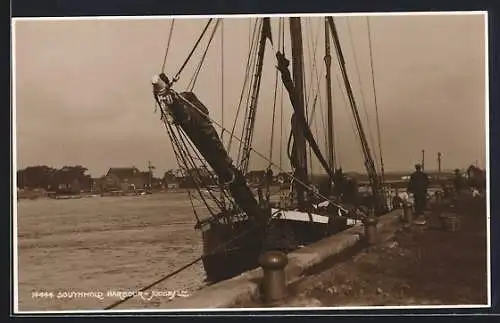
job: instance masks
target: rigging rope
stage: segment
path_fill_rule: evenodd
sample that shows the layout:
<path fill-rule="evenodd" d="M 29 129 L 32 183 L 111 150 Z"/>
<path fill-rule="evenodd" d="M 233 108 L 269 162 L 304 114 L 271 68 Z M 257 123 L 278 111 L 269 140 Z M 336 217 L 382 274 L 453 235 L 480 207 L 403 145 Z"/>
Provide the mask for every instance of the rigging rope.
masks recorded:
<path fill-rule="evenodd" d="M 243 99 L 248 82 L 249 76 L 249 72 L 251 65 L 252 59 L 252 55 L 255 42 L 255 37 L 257 29 L 257 20 L 254 25 L 253 32 L 253 37 L 249 41 L 249 48 L 247 62 L 245 72 L 245 76 L 243 86 L 241 92 L 237 110 L 234 122 L 232 127 L 228 145 L 226 149 L 230 154 L 232 143 L 232 141 L 234 134 L 239 115 L 241 110 Z M 251 25 L 249 31 L 251 34 Z"/>
<path fill-rule="evenodd" d="M 374 140 L 371 128 L 371 124 L 369 120 L 369 114 L 368 116 L 367 106 L 363 89 L 363 84 L 361 78 L 361 73 L 359 68 L 358 61 L 355 49 L 353 40 L 351 27 L 349 21 L 349 17 L 346 17 L 347 30 L 348 32 L 350 43 L 354 58 L 354 65 L 356 70 L 360 91 L 362 102 L 362 107 L 365 114 L 367 127 L 368 131 L 369 141 L 370 139 L 371 146 L 375 148 Z M 378 167 L 378 160 L 376 154 L 374 150 L 374 159 Z"/>
<path fill-rule="evenodd" d="M 284 119 L 283 114 L 283 106 L 284 88 L 283 83 L 280 82 L 280 87 L 281 91 L 280 96 L 280 144 L 280 150 L 279 167 L 282 168 L 283 146 L 283 123 Z M 280 18 L 279 25 L 279 42 L 282 41 L 278 45 L 279 48 L 281 45 L 281 52 L 284 52 L 284 18 Z"/>
<path fill-rule="evenodd" d="M 202 259 L 202 255 L 194 260 L 178 269 L 171 273 L 157 280 L 138 290 L 138 292 L 143 292 L 166 280 L 171 277 L 177 274 L 190 267 L 198 262 Z M 124 298 L 119 300 L 104 308 L 104 310 L 107 310 L 112 309 L 125 302 L 135 296 L 133 293 L 132 295 L 128 295 Z"/>
<path fill-rule="evenodd" d="M 369 19 L 367 15 L 367 25 L 369 45 L 370 58 L 370 62 L 372 78 L 372 84 L 373 88 L 374 100 L 376 115 L 377 136 L 378 138 L 379 150 L 380 164 L 382 185 L 385 181 L 384 166 L 382 152 L 382 144 L 380 128 L 379 116 L 375 84 L 374 73 L 372 49 L 371 31 Z"/>
<path fill-rule="evenodd" d="M 339 203 L 332 200 L 318 192 L 314 188 L 292 175 L 286 174 L 290 177 L 305 188 L 310 190 L 312 192 L 317 196 L 327 201 L 336 206 L 343 211 L 347 211 L 347 209 Z M 215 120 L 211 117 L 207 113 L 203 111 L 186 99 L 180 95 L 176 92 L 172 90 L 177 95 L 179 99 L 205 117 L 211 121 L 215 126 L 221 127 L 220 123 Z M 277 168 L 281 171 L 284 171 L 278 165 L 267 159 L 265 155 L 250 147 L 250 150 L 263 159 L 269 162 L 273 166 Z M 235 135 L 234 134 L 233 138 L 241 143 L 243 140 Z"/>
<path fill-rule="evenodd" d="M 210 18 L 207 23 L 203 30 L 192 49 L 188 56 L 184 62 L 179 69 L 174 78 L 172 82 L 174 82 L 178 80 L 180 76 L 181 73 L 191 58 L 206 32 L 213 19 L 214 18 Z"/>
<path fill-rule="evenodd" d="M 251 75 L 250 82 L 248 85 L 247 91 L 246 102 L 245 117 L 243 121 L 243 125 L 241 131 L 241 137 L 244 138 L 246 137 L 246 133 L 249 131 L 248 124 L 251 120 L 250 115 L 252 112 L 251 106 L 252 94 L 252 87 L 257 77 L 256 73 L 259 46 L 254 46 L 254 51 L 252 55 L 251 70 Z M 248 169 L 241 169 L 247 157 L 245 149 L 246 141 L 240 143 L 237 160 L 238 160 L 238 167 L 245 173 Z M 263 20 L 257 19 L 256 21 L 257 31 L 255 35 L 255 45 L 257 45 L 260 38 L 263 26 Z M 260 20 L 262 23 L 258 23 Z"/>
<path fill-rule="evenodd" d="M 215 34 L 220 22 L 220 19 L 218 19 L 213 30 L 208 43 L 204 51 L 196 69 L 188 85 L 188 91 L 192 91 L 194 87 L 202 67 L 210 46 Z"/>
<path fill-rule="evenodd" d="M 222 144 L 224 147 L 224 20 L 222 20 L 221 23 L 221 37 L 220 39 L 221 43 L 220 42 L 221 51 L 221 94 L 220 92 L 221 98 L 221 122 L 223 127 L 220 135 Z"/>
<path fill-rule="evenodd" d="M 271 132 L 271 142 L 270 147 L 269 160 L 272 160 L 273 149 L 274 143 L 274 130 L 275 122 L 276 110 L 278 95 L 278 87 L 279 71 L 280 70 L 276 69 L 275 78 L 274 92 L 273 107 L 272 121 Z M 279 21 L 278 30 L 278 42 L 277 46 L 279 49 L 282 45 L 281 30 L 281 28 L 283 28 L 282 24 L 282 20 Z M 281 96 L 281 98 L 281 115 L 282 117 L 282 113 L 283 101 Z M 281 144 L 280 146 L 280 168 L 281 166 Z M 281 130 L 282 132 L 282 124 L 280 124 Z M 268 167 L 272 166 L 269 163 Z M 281 92 L 283 89 L 283 87 L 281 87 Z"/>
<path fill-rule="evenodd" d="M 174 27 L 175 19 L 172 19 L 169 30 L 169 34 L 167 42 L 167 44 L 164 56 L 162 67 L 161 71 L 163 72 L 165 71 L 165 67 L 170 45 L 172 36 L 172 34 Z"/>
<path fill-rule="evenodd" d="M 179 268 L 165 276 L 160 278 L 144 287 L 138 290 L 137 292 L 143 292 L 168 279 L 187 269 L 201 260 L 202 260 L 203 256 L 199 256 L 194 260 Z M 223 243 L 212 249 L 210 253 L 206 254 L 207 255 L 214 254 L 218 250 L 228 245 L 232 242 L 258 228 L 259 227 L 255 224 L 253 226 L 239 234 L 235 236 L 231 239 Z M 104 308 L 104 310 L 112 309 L 121 304 L 125 302 L 135 296 L 134 294 L 129 295 L 123 299 L 119 300 Z"/>
<path fill-rule="evenodd" d="M 336 74 L 336 76 L 337 82 L 342 93 L 342 98 L 344 105 L 343 105 L 346 110 L 346 111 L 349 115 L 348 103 L 348 99 L 347 96 L 348 96 L 342 85 L 342 81 L 340 79 L 338 74 Z M 349 118 L 352 130 L 354 134 L 360 136 L 359 131 L 356 126 L 353 119 Z M 358 145 L 354 145 L 357 146 L 360 152 L 361 156 L 363 156 L 363 148 Z M 339 165 L 341 165 L 340 156 L 339 157 Z"/>
<path fill-rule="evenodd" d="M 279 71 L 276 68 L 275 77 L 274 92 L 273 105 L 273 109 L 271 127 L 271 138 L 269 154 L 269 160 L 272 160 L 273 149 L 274 137 L 274 129 L 275 121 L 276 109 L 278 86 Z M 272 166 L 270 165 L 270 163 L 268 167 Z"/>
<path fill-rule="evenodd" d="M 188 162 L 186 158 L 186 154 L 181 151 L 181 147 L 177 137 L 174 134 L 172 127 L 169 123 L 166 123 L 167 132 L 172 143 L 178 164 L 184 172 L 185 175 L 190 175 L 194 182 L 193 176 L 187 171 L 189 168 Z M 215 213 L 202 194 L 198 186 L 196 186 L 197 191 L 204 203 L 211 216 L 215 216 Z M 184 168 L 180 165 L 182 161 Z"/>
<path fill-rule="evenodd" d="M 312 98 L 312 107 L 308 117 L 308 125 L 311 126 L 314 120 L 316 108 L 316 104 L 319 96 L 320 102 L 320 107 L 322 107 L 321 92 L 320 90 L 321 86 L 321 82 L 319 76 L 316 62 L 317 56 L 316 54 L 318 46 L 320 26 L 318 26 L 314 43 L 312 50 L 311 47 L 311 43 L 313 38 L 312 31 L 310 31 L 310 42 L 308 42 L 309 52 L 313 51 L 312 52 L 312 59 L 311 80 L 310 91 L 308 97 L 306 101 L 307 106 L 311 105 L 310 101 Z M 312 165 L 313 167 L 312 150 L 309 145 L 309 155 L 311 166 L 311 173 L 313 170 Z M 312 80 L 315 75 L 316 83 L 316 93 L 314 96 L 312 90 L 314 84 Z M 316 136 L 319 140 L 318 132 L 318 128 L 316 128 Z M 324 65 L 322 65 L 321 74 L 323 73 Z M 323 126 L 323 130 L 327 128 Z M 324 126 L 324 120 L 322 120 L 323 124 Z M 326 137 L 326 130 L 325 135 Z M 326 148 L 326 142 L 325 145 Z"/>

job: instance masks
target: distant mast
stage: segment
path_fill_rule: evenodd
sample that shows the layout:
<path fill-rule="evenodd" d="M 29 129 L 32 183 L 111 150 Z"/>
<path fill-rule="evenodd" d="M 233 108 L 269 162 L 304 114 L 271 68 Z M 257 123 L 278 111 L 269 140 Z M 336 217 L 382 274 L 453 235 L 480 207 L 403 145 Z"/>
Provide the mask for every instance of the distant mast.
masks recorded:
<path fill-rule="evenodd" d="M 423 171 L 425 170 L 425 150 L 420 151 L 422 152 L 421 166 Z"/>
<path fill-rule="evenodd" d="M 151 161 L 148 161 L 148 168 L 149 172 L 148 177 L 148 181 L 149 189 L 151 189 L 152 185 L 153 170 L 155 169 L 155 166 L 153 166 Z"/>

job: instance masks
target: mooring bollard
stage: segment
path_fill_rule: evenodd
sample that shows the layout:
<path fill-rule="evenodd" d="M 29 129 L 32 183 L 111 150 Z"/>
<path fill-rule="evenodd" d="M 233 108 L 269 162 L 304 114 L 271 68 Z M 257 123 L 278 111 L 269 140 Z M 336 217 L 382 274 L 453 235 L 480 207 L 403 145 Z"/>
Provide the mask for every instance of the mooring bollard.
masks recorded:
<path fill-rule="evenodd" d="M 263 275 L 262 288 L 263 298 L 266 303 L 276 302 L 284 298 L 286 294 L 286 286 L 285 273 L 284 269 L 288 262 L 288 258 L 283 252 L 275 251 L 270 251 L 260 255 L 259 262 L 263 271 Z"/>
<path fill-rule="evenodd" d="M 373 215 L 371 215 L 366 218 L 365 218 L 363 222 L 365 231 L 365 238 L 368 245 L 372 245 L 376 244 L 378 239 L 377 234 L 377 229 L 378 219 Z"/>
<path fill-rule="evenodd" d="M 411 225 L 413 221 L 412 206 L 410 203 L 406 202 L 405 202 L 403 206 L 403 212 L 404 216 L 403 217 L 405 222 Z"/>

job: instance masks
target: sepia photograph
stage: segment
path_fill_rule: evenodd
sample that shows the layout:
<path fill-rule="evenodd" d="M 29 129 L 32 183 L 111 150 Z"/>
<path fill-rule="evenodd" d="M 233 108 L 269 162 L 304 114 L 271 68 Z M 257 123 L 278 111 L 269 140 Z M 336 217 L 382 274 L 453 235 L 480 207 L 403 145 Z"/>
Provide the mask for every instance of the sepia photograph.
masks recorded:
<path fill-rule="evenodd" d="M 101 17 L 45 18 L 12 18 L 12 103 L 14 188 L 13 239 L 14 310 L 18 313 L 86 313 L 290 310 L 487 308 L 491 304 L 489 180 L 488 22 L 487 12 L 461 12 Z"/>

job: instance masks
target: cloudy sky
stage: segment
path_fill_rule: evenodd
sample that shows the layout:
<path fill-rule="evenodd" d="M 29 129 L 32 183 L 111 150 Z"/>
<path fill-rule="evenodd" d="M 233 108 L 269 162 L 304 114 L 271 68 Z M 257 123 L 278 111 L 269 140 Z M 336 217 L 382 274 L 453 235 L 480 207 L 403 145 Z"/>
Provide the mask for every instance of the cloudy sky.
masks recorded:
<path fill-rule="evenodd" d="M 17 166 L 21 168 L 32 165 L 47 165 L 55 167 L 78 164 L 86 166 L 94 178 L 103 175 L 109 167 L 136 166 L 145 170 L 149 159 L 157 167 L 156 176 L 177 165 L 165 129 L 154 109 L 150 80 L 161 68 L 171 23 L 170 19 L 139 19 L 117 20 L 15 21 L 15 74 L 17 129 Z M 383 157 L 386 170 L 409 170 L 420 160 L 422 148 L 426 150 L 426 169 L 437 168 L 436 153 L 443 152 L 443 168 L 464 167 L 477 161 L 481 167 L 485 165 L 485 32 L 484 15 L 406 16 L 373 16 L 369 18 L 369 29 L 366 17 L 335 18 L 350 78 L 368 138 L 378 159 L 374 94 L 371 75 L 368 30 L 371 34 L 374 77 L 381 132 Z M 251 29 L 256 19 L 226 18 L 216 31 L 193 92 L 208 106 L 213 118 L 229 129 L 233 124 L 243 83 Z M 324 50 L 323 20 L 319 18 L 302 18 L 306 69 L 307 95 L 311 99 L 320 90 L 311 126 L 325 154 L 325 127 L 326 103 L 323 60 Z M 363 161 L 358 138 L 354 135 L 351 112 L 345 102 L 345 91 L 338 80 L 340 74 L 335 56 L 333 62 L 333 95 L 337 159 L 345 170 L 363 171 Z M 254 148 L 269 157 L 273 110 L 279 18 L 272 21 L 273 46 L 267 43 L 254 142 Z M 166 64 L 166 75 L 173 76 L 187 56 L 208 19 L 176 19 Z M 275 114 L 272 160 L 278 163 L 281 150 L 283 167 L 287 166 L 285 153 L 291 108 L 286 93 L 282 104 L 278 98 Z M 209 32 L 181 75 L 176 89 L 184 90 L 208 42 Z M 250 168 L 262 168 L 268 164 L 264 159 L 253 157 Z M 288 24 L 285 19 L 285 50 L 290 58 Z M 313 162 L 313 171 L 319 170 L 318 164 Z"/>

